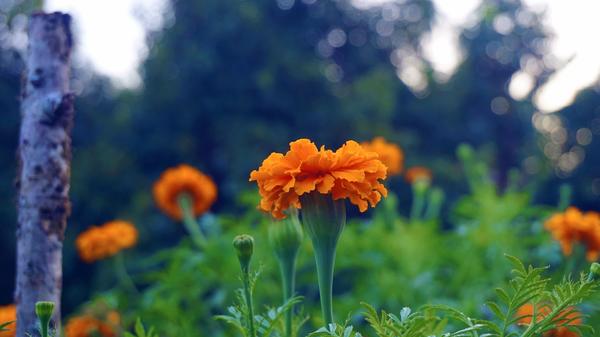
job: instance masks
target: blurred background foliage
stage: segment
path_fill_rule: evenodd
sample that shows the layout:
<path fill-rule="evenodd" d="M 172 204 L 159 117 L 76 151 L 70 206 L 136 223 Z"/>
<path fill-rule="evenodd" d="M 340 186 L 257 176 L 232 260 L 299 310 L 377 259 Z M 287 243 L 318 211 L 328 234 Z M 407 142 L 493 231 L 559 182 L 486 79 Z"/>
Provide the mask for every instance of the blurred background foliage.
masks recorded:
<path fill-rule="evenodd" d="M 535 87 L 541 85 L 557 70 L 542 61 L 549 32 L 542 26 L 540 17 L 517 1 L 485 0 L 478 11 L 478 21 L 460 34 L 465 57 L 452 78 L 440 77 L 424 57 L 420 39 L 429 32 L 437 13 L 429 0 L 408 0 L 360 10 L 347 1 L 305 0 L 208 0 L 200 1 L 172 1 L 167 25 L 150 36 L 148 57 L 141 67 L 142 87 L 137 90 L 116 90 L 108 79 L 90 75 L 89 69 L 76 68 L 73 87 L 79 92 L 73 140 L 72 197 L 73 206 L 65 246 L 65 311 L 70 312 L 92 296 L 94 290 L 107 288 L 113 280 L 105 265 L 85 265 L 73 251 L 74 236 L 90 225 L 121 217 L 136 222 L 143 236 L 135 255 L 151 256 L 161 248 L 175 249 L 168 256 L 169 261 L 148 262 L 196 271 L 194 261 L 177 261 L 180 240 L 185 231 L 154 210 L 150 186 L 164 168 L 181 163 L 190 163 L 212 176 L 219 186 L 219 201 L 212 210 L 223 215 L 214 220 L 238 231 L 254 225 L 254 231 L 265 231 L 258 223 L 267 221 L 255 211 L 254 186 L 247 182 L 248 175 L 270 151 L 283 151 L 292 139 L 304 137 L 334 148 L 347 139 L 368 140 L 378 135 L 403 146 L 408 166 L 419 164 L 432 168 L 435 183 L 447 193 L 442 219 L 422 227 L 400 226 L 385 229 L 385 209 L 376 211 L 370 239 L 361 239 L 361 225 L 351 226 L 341 244 L 338 281 L 353 284 L 368 299 L 387 299 L 392 310 L 408 302 L 418 304 L 432 298 L 470 298 L 473 302 L 490 283 L 484 279 L 470 287 L 458 287 L 495 266 L 504 250 L 526 249 L 522 243 L 513 248 L 519 231 L 541 231 L 541 225 L 531 219 L 545 211 L 530 204 L 557 205 L 559 183 L 572 184 L 574 203 L 584 209 L 597 208 L 600 189 L 598 145 L 600 141 L 600 94 L 593 87 L 580 93 L 573 105 L 550 115 L 537 113 L 530 96 L 518 101 L 510 97 L 507 86 L 512 76 L 528 64 L 538 65 Z M 0 303 L 11 302 L 14 283 L 15 177 L 19 114 L 19 96 L 25 14 L 40 6 L 40 2 L 0 2 L 0 204 L 0 265 L 4 266 L 0 284 Z M 472 235 L 489 254 L 482 256 L 474 253 L 471 245 L 455 247 L 457 262 L 474 266 L 454 275 L 455 288 L 473 293 L 440 293 L 449 289 L 418 288 L 443 275 L 426 273 L 440 263 L 438 254 L 414 253 L 420 250 L 440 250 L 436 235 L 452 227 L 458 235 Z M 184 273 L 181 280 L 161 283 L 167 288 L 150 290 L 142 315 L 152 317 L 172 289 L 199 282 L 222 282 L 235 288 L 237 275 L 206 270 L 206 274 Z M 478 162 L 489 164 L 478 182 L 469 185 L 454 152 L 460 143 L 468 143 L 478 149 Z M 410 206 L 409 188 L 399 179 L 392 179 L 388 186 L 398 193 L 391 211 L 407 213 Z M 379 275 L 376 280 L 387 284 L 379 289 L 370 285 L 372 272 L 385 269 L 379 263 L 406 273 Z M 233 255 L 220 256 L 230 248 L 214 248 L 224 270 L 235 270 Z M 493 21 L 500 16 L 514 23 L 513 29 L 500 31 Z M 198 295 L 213 298 L 221 309 L 229 295 L 218 292 Z M 417 290 L 391 296 L 390 289 L 404 287 Z M 234 233 L 227 231 L 227 237 L 214 245 L 228 245 Z M 367 273 L 351 273 L 351 268 L 369 268 Z M 418 257 L 408 262 L 399 258 L 406 255 Z M 316 297 L 315 287 L 302 291 Z M 348 275 L 366 278 L 355 282 Z M 414 75 L 414 67 L 421 71 L 421 77 Z M 507 271 L 500 268 L 493 271 L 503 275 Z M 137 269 L 150 268 L 141 263 Z"/>

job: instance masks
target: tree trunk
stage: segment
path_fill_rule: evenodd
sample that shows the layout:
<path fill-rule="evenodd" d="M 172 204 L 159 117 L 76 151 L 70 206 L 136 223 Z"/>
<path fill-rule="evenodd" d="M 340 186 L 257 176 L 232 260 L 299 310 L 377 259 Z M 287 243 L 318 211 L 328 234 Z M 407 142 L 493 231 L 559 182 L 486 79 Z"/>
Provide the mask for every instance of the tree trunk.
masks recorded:
<path fill-rule="evenodd" d="M 54 320 L 56 327 L 60 327 L 60 302 L 62 283 L 62 247 L 67 218 L 70 212 L 69 192 L 71 149 L 70 135 L 73 118 L 73 97 L 69 88 L 71 41 L 70 16 L 59 12 L 51 14 L 38 13 L 31 15 L 28 29 L 29 43 L 26 60 L 26 73 L 22 84 L 21 123 L 18 156 L 20 165 L 17 178 L 18 201 L 17 254 L 17 273 L 15 298 L 17 305 L 17 337 L 38 336 L 34 306 L 37 301 L 52 301 L 56 303 Z"/>

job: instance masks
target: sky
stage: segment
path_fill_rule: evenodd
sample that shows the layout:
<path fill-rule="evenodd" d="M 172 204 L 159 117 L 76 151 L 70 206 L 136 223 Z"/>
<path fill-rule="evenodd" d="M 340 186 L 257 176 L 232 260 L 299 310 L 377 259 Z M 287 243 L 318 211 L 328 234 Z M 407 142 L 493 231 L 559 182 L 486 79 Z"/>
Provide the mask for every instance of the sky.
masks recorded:
<path fill-rule="evenodd" d="M 72 13 L 78 32 L 76 58 L 79 65 L 93 68 L 96 72 L 110 77 L 116 86 L 134 88 L 140 86 L 139 66 L 148 54 L 146 42 L 147 31 L 158 30 L 174 18 L 164 18 L 162 14 L 167 12 L 168 0 L 46 0 L 45 6 L 48 11 L 60 10 Z M 600 75 L 600 43 L 590 43 L 598 40 L 597 34 L 600 30 L 600 21 L 596 17 L 600 10 L 600 0 L 524 0 L 525 4 L 537 10 L 546 10 L 545 23 L 554 34 L 551 44 L 551 54 L 559 61 L 567 64 L 553 76 L 549 82 L 534 94 L 534 102 L 538 110 L 544 113 L 554 112 L 570 104 L 579 90 L 597 83 Z M 433 29 L 422 41 L 426 57 L 433 65 L 437 75 L 442 80 L 450 77 L 461 61 L 462 55 L 458 40 L 461 29 L 473 22 L 474 12 L 482 0 L 434 0 L 438 15 Z M 513 78 L 509 86 L 509 92 L 516 100 L 525 97 L 532 88 L 532 76 L 526 71 L 519 71 Z M 358 6 L 374 6 L 387 0 L 356 0 Z M 406 75 L 419 75 L 417 70 L 398 76 L 407 83 L 412 77 Z M 408 85 L 420 85 L 414 81 Z"/>

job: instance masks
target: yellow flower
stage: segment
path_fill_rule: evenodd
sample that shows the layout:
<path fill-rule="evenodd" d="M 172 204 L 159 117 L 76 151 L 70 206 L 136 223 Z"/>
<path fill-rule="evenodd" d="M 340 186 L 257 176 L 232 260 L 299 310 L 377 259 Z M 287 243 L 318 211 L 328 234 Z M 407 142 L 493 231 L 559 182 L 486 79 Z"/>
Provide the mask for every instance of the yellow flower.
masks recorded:
<path fill-rule="evenodd" d="M 569 326 L 577 326 L 582 324 L 581 315 L 574 307 L 570 307 L 561 312 L 554 321 L 558 325 L 568 323 Z M 517 312 L 518 324 L 521 325 L 529 325 L 532 321 L 534 310 L 534 304 L 529 303 L 520 307 Z M 578 337 L 579 333 L 569 330 L 566 326 L 562 326 L 547 332 L 542 336 L 547 337 Z M 548 305 L 543 305 L 537 304 L 536 322 L 539 322 L 545 318 L 552 310 Z"/>
<path fill-rule="evenodd" d="M 11 305 L 0 306 L 0 324 L 10 322 L 16 322 L 16 304 L 9 304 Z M 14 337 L 16 334 L 16 323 L 13 323 L 6 327 L 6 328 L 10 330 L 6 331 L 0 332 L 0 337 Z"/>
<path fill-rule="evenodd" d="M 425 167 L 420 166 L 416 166 L 408 169 L 405 174 L 405 179 L 408 183 L 412 184 L 418 180 L 419 179 L 424 179 L 431 180 L 432 178 L 432 174 L 431 170 Z"/>
<path fill-rule="evenodd" d="M 576 243 L 582 243 L 586 248 L 586 258 L 590 261 L 596 261 L 600 255 L 600 214 L 596 212 L 588 212 L 584 213 L 574 207 L 570 207 L 563 213 L 556 213 L 545 222 L 545 228 L 551 233 L 552 237 L 560 243 L 564 255 L 568 256 L 572 254 L 573 246 Z"/>
<path fill-rule="evenodd" d="M 388 143 L 383 137 L 376 137 L 370 142 L 365 142 L 361 144 L 365 150 L 377 153 L 379 155 L 378 159 L 382 161 L 387 167 L 387 174 L 391 176 L 401 174 L 403 167 L 404 155 L 402 149 L 397 145 L 392 143 Z"/>
<path fill-rule="evenodd" d="M 217 194 L 217 188 L 212 179 L 198 170 L 188 165 L 180 165 L 173 168 L 167 169 L 156 182 L 153 189 L 154 198 L 159 208 L 169 216 L 177 220 L 181 220 L 183 216 L 182 211 L 178 203 L 178 198 L 185 194 L 189 196 L 192 200 L 193 212 L 196 217 L 206 212 L 216 200 Z"/>
<path fill-rule="evenodd" d="M 359 144 L 354 141 L 347 141 L 344 145 L 334 152 L 323 147 L 318 149 L 314 143 L 307 139 L 300 139 L 290 143 L 290 149 L 286 154 L 278 153 L 273 153 L 265 159 L 259 169 L 251 172 L 249 181 L 257 181 L 261 198 L 260 209 L 271 213 L 275 218 L 282 219 L 286 217 L 283 212 L 290 207 L 301 208 L 299 197 L 316 190 L 319 194 L 330 194 L 334 200 L 347 199 L 358 207 L 361 212 L 365 212 L 369 205 L 373 207 L 380 201 L 381 197 L 387 195 L 387 190 L 380 181 L 386 178 L 387 167 L 377 158 L 377 154 L 366 150 Z"/>
<path fill-rule="evenodd" d="M 115 327 L 108 323 L 102 321 L 90 315 L 82 315 L 70 319 L 65 327 L 65 337 L 90 337 L 94 336 L 111 337 L 115 337 L 116 335 Z"/>
<path fill-rule="evenodd" d="M 137 243 L 138 233 L 134 225 L 128 222 L 119 220 L 115 220 L 107 223 L 101 226 L 94 226 L 79 235 L 76 240 L 76 247 L 81 258 L 85 261 L 89 263 L 109 257 L 114 255 L 125 249 L 131 248 Z"/>

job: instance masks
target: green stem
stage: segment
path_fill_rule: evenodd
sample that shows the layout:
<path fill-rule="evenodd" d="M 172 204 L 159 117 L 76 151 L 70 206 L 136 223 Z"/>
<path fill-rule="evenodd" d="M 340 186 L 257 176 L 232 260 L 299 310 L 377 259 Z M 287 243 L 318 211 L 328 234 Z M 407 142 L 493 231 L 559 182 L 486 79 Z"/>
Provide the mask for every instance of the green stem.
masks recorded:
<path fill-rule="evenodd" d="M 421 218 L 421 215 L 423 211 L 425 199 L 425 194 L 423 190 L 420 186 L 417 186 L 418 182 L 413 184 L 413 201 L 411 209 L 410 218 L 411 221 L 415 221 Z"/>
<path fill-rule="evenodd" d="M 438 218 L 441 208 L 444 196 L 442 191 L 435 188 L 430 191 L 429 196 L 429 201 L 425 213 L 425 220 L 432 220 Z"/>
<path fill-rule="evenodd" d="M 326 245 L 315 246 L 315 255 L 318 279 L 321 306 L 324 320 L 326 325 L 334 322 L 333 317 L 332 295 L 333 287 L 333 279 L 335 259 L 335 253 L 336 249 L 335 245 Z"/>
<path fill-rule="evenodd" d="M 127 288 L 135 294 L 140 294 L 136 287 L 127 270 L 124 258 L 122 253 L 116 255 L 114 259 L 115 263 L 114 264 L 117 276 L 120 284 Z"/>
<path fill-rule="evenodd" d="M 285 303 L 291 299 L 295 292 L 295 278 L 296 256 L 291 256 L 293 257 L 280 259 L 280 270 L 282 278 L 283 290 L 283 302 Z M 292 337 L 292 330 L 293 308 L 290 308 L 285 314 L 285 337 Z"/>
<path fill-rule="evenodd" d="M 41 337 L 48 337 L 48 327 L 49 323 L 48 321 L 44 322 L 40 321 L 40 333 Z"/>
<path fill-rule="evenodd" d="M 183 223 L 191 238 L 195 245 L 202 249 L 206 244 L 206 240 L 202 232 L 201 232 L 199 224 L 197 222 L 193 212 L 193 201 L 191 197 L 187 194 L 181 194 L 177 200 L 182 212 L 183 218 Z"/>
<path fill-rule="evenodd" d="M 250 287 L 249 273 L 247 269 L 243 271 L 242 279 L 243 277 L 244 294 L 248 310 L 248 324 L 250 332 L 250 337 L 256 337 L 254 325 L 254 313 L 253 306 L 252 293 Z"/>
<path fill-rule="evenodd" d="M 329 324 L 334 322 L 333 317 L 332 300 L 333 278 L 336 247 L 341 234 L 346 223 L 346 213 L 344 200 L 338 200 L 334 201 L 330 195 L 324 195 L 317 192 L 313 192 L 301 196 L 302 212 L 302 219 L 306 232 L 311 240 L 315 255 L 321 306 L 325 325 Z"/>

